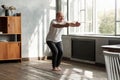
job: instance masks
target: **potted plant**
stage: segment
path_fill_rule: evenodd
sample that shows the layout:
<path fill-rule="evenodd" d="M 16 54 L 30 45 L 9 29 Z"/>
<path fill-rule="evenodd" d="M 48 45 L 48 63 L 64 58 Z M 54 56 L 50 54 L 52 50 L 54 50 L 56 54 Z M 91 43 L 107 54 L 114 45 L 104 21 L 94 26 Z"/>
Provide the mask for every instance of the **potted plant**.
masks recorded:
<path fill-rule="evenodd" d="M 12 16 L 13 14 L 14 16 L 14 10 L 15 10 L 17 9 L 13 6 L 8 7 L 5 5 L 1 5 L 1 6 L 5 11 L 5 16 L 10 16 L 10 11 Z"/>

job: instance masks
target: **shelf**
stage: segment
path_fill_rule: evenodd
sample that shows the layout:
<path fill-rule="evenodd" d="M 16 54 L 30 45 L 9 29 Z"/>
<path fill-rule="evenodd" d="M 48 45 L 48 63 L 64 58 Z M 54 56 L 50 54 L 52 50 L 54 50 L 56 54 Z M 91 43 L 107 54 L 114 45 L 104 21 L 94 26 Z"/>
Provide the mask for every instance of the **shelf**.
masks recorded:
<path fill-rule="evenodd" d="M 19 34 L 13 34 L 9 35 L 0 35 L 0 42 L 11 42 L 11 41 L 13 42 L 16 41 L 14 42 L 21 41 L 21 35 Z"/>
<path fill-rule="evenodd" d="M 21 16 L 1 16 L 0 19 L 0 60 L 21 60 Z"/>

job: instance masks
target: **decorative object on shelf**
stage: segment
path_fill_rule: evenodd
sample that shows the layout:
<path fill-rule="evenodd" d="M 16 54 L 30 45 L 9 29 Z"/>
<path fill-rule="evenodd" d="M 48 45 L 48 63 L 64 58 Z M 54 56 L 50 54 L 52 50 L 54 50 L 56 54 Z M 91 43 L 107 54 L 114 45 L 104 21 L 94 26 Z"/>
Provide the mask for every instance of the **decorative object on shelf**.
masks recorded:
<path fill-rule="evenodd" d="M 16 16 L 21 16 L 21 13 L 16 13 Z"/>
<path fill-rule="evenodd" d="M 15 10 L 17 9 L 13 6 L 10 6 L 9 9 L 11 11 L 11 15 L 14 15 L 15 14 L 14 11 Z"/>
<path fill-rule="evenodd" d="M 13 6 L 8 7 L 5 5 L 1 5 L 1 6 L 5 11 L 5 16 L 13 16 L 14 14 L 14 10 L 15 10 L 17 9 Z"/>

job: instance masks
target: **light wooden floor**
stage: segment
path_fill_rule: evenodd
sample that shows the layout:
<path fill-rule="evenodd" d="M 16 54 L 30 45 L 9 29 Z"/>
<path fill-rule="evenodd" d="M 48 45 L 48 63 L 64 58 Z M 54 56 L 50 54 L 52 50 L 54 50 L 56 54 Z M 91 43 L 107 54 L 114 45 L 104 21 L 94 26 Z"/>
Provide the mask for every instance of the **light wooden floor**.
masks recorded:
<path fill-rule="evenodd" d="M 24 61 L 21 63 L 17 62 L 15 63 L 11 62 L 13 63 L 8 62 L 10 63 L 0 63 L 0 80 L 107 80 L 107 75 L 104 67 L 98 67 L 93 65 L 80 63 L 64 61 L 63 63 L 62 61 L 61 68 L 64 70 L 56 72 L 55 71 L 51 71 L 51 60 L 44 61 L 40 61 L 36 60 L 37 61 Z"/>

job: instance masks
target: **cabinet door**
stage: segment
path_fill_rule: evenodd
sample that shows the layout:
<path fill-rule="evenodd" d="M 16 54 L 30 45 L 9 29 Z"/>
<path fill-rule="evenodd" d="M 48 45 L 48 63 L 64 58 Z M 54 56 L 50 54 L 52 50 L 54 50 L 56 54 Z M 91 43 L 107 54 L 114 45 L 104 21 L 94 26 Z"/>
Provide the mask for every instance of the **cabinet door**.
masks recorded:
<path fill-rule="evenodd" d="M 21 50 L 20 45 L 21 47 L 20 43 L 16 42 L 12 42 L 14 43 L 11 42 L 10 43 L 9 42 L 7 46 L 8 48 L 8 59 L 20 59 L 21 57 L 21 55 L 20 52 L 21 54 L 20 50 L 21 52 L 20 48 Z"/>
<path fill-rule="evenodd" d="M 16 34 L 21 34 L 21 17 L 20 16 L 16 16 L 15 19 L 14 29 Z"/>
<path fill-rule="evenodd" d="M 21 17 L 19 16 L 13 16 L 15 17 L 10 16 L 9 18 L 8 16 L 8 33 L 11 34 L 20 34 L 21 32 Z"/>
<path fill-rule="evenodd" d="M 15 24 L 14 26 L 15 22 L 15 18 L 10 16 L 9 18 L 8 16 L 7 22 L 8 20 L 7 24 L 8 24 L 7 28 L 8 26 L 7 31 L 7 33 L 11 33 L 10 34 L 14 33 L 15 29 L 14 31 Z"/>
<path fill-rule="evenodd" d="M 7 58 L 7 43 L 1 42 L 0 43 L 0 60 L 8 59 Z"/>

